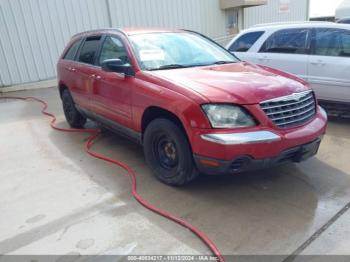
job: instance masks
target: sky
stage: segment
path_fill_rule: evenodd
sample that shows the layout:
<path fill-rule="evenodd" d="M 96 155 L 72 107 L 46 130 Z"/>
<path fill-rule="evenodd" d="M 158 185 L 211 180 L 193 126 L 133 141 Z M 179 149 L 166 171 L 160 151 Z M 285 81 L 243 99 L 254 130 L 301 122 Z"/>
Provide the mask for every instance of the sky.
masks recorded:
<path fill-rule="evenodd" d="M 337 7 L 343 0 L 310 0 L 310 17 L 329 16 L 334 16 L 335 14 L 335 10 Z"/>

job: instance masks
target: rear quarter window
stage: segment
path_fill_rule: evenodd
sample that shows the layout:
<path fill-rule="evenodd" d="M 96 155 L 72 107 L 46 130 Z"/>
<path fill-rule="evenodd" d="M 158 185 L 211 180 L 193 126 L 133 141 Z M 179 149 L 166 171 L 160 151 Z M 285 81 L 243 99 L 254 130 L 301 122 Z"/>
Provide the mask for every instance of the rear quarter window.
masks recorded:
<path fill-rule="evenodd" d="M 251 32 L 244 34 L 237 39 L 229 48 L 229 51 L 232 52 L 247 52 L 255 43 L 264 33 L 264 31 L 258 31 L 256 32 Z"/>
<path fill-rule="evenodd" d="M 78 40 L 73 43 L 65 54 L 63 58 L 63 59 L 70 60 L 74 60 L 77 52 L 81 44 L 82 40 L 83 39 L 80 39 Z"/>

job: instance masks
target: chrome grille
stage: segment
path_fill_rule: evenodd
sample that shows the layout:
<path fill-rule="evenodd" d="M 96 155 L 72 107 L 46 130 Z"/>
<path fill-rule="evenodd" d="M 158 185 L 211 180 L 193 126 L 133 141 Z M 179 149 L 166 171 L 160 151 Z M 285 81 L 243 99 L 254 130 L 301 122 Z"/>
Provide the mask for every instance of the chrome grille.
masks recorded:
<path fill-rule="evenodd" d="M 303 124 L 309 120 L 315 115 L 316 111 L 316 105 L 314 96 L 311 90 L 299 93 L 295 93 L 291 95 L 280 97 L 273 99 L 261 102 L 260 105 L 262 109 L 266 114 L 273 122 L 276 125 L 281 128 L 287 128 L 292 127 Z"/>

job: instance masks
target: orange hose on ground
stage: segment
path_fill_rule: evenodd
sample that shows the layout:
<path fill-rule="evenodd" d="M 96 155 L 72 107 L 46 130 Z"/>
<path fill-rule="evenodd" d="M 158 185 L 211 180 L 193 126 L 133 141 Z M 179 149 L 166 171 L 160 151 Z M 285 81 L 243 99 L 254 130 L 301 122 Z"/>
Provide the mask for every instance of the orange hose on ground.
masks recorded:
<path fill-rule="evenodd" d="M 144 199 L 137 191 L 137 184 L 136 173 L 126 164 L 122 162 L 108 157 L 104 155 L 98 153 L 92 150 L 91 148 L 95 139 L 101 134 L 101 129 L 88 129 L 66 128 L 62 128 L 55 126 L 56 119 L 55 115 L 46 111 L 48 106 L 46 102 L 40 99 L 34 97 L 0 96 L 0 99 L 30 100 L 33 100 L 39 103 L 43 106 L 41 112 L 43 114 L 51 118 L 50 125 L 53 129 L 63 132 L 82 133 L 86 133 L 90 134 L 90 135 L 85 143 L 85 151 L 90 155 L 94 157 L 102 160 L 116 165 L 126 170 L 131 180 L 131 192 L 134 198 L 142 205 L 146 208 L 168 219 L 173 221 L 182 226 L 190 230 L 201 240 L 202 240 L 217 258 L 221 262 L 225 262 L 224 258 L 215 244 L 204 232 L 200 230 L 195 226 L 188 222 L 174 215 L 151 204 Z"/>

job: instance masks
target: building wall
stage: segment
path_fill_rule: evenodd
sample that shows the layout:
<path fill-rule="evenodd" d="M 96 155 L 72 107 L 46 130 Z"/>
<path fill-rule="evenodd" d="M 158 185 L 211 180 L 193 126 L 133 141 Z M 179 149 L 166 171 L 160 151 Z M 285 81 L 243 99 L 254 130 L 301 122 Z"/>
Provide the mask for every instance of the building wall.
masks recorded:
<path fill-rule="evenodd" d="M 267 23 L 287 21 L 308 21 L 309 5 L 309 0 L 268 0 L 268 4 L 261 6 L 246 8 L 244 10 L 244 28 L 248 28 L 254 25 L 263 23 Z M 280 11 L 280 7 L 286 2 L 289 7 L 289 11 L 287 12 Z"/>
<path fill-rule="evenodd" d="M 350 0 L 343 0 L 336 10 L 336 13 L 335 18 L 338 19 L 345 18 L 349 18 L 350 16 Z"/>
<path fill-rule="evenodd" d="M 228 24 L 230 11 L 224 11 L 220 9 L 219 0 L 0 0 L 0 87 L 56 78 L 56 63 L 59 56 L 72 35 L 79 32 L 97 28 L 118 27 L 130 27 L 134 26 L 184 28 L 198 31 L 211 37 L 223 45 L 228 39 Z M 239 10 L 239 25 L 243 22 L 242 16 L 244 12 L 244 27 L 257 23 L 281 20 L 305 20 L 305 0 L 291 0 L 292 11 L 286 15 L 279 15 L 276 5 L 279 0 L 268 0 L 269 4 L 263 7 L 249 8 L 244 11 Z M 296 7 L 301 10 L 296 12 Z"/>
<path fill-rule="evenodd" d="M 0 0 L 0 85 L 4 86 L 48 79 L 55 77 L 56 73 L 56 62 L 65 45 L 73 34 L 93 28 L 108 27 L 105 2 L 100 0 Z"/>
<path fill-rule="evenodd" d="M 49 79 L 56 77 L 56 63 L 59 56 L 71 36 L 78 32 L 99 28 L 135 26 L 143 26 L 185 28 L 198 31 L 215 38 L 225 34 L 225 12 L 219 9 L 219 0 L 95 0 L 0 0 L 0 87 Z M 110 18 L 108 11 L 108 5 L 110 9 Z"/>
<path fill-rule="evenodd" d="M 120 27 L 138 26 L 155 27 L 184 28 L 198 31 L 214 38 L 225 34 L 225 12 L 220 9 L 218 0 L 140 0 L 110 0 L 111 17 L 113 26 Z"/>

